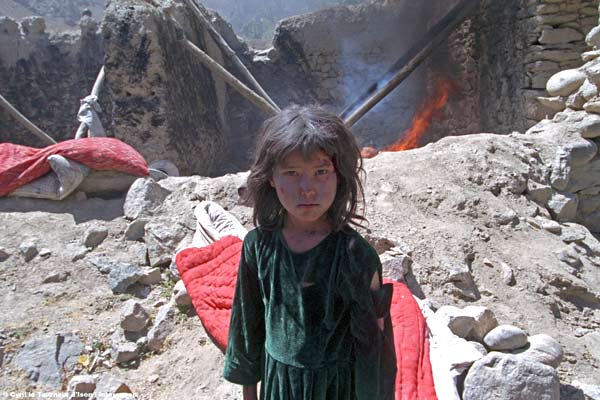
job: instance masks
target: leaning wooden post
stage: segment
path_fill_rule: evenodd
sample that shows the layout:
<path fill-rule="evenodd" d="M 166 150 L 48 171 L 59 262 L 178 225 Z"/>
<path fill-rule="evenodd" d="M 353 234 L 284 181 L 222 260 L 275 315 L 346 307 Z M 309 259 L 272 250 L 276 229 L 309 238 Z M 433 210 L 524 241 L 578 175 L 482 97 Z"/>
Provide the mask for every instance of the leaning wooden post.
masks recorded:
<path fill-rule="evenodd" d="M 56 144 L 56 141 L 44 132 L 30 121 L 24 116 L 15 108 L 0 94 L 0 103 L 11 115 L 31 132 L 43 140 L 48 142 L 51 144 Z"/>
<path fill-rule="evenodd" d="M 356 100 L 343 111 L 340 116 L 348 126 L 352 126 L 366 113 L 385 97 L 407 77 L 422 61 L 426 59 L 433 50 L 436 47 L 445 39 L 452 30 L 467 18 L 478 4 L 478 0 L 463 0 L 457 5 L 441 20 L 418 42 L 404 55 L 394 63 L 384 76 L 379 79 L 376 83 L 372 85 Z"/>
<path fill-rule="evenodd" d="M 246 79 L 251 83 L 254 88 L 272 107 L 278 111 L 281 109 L 277 105 L 266 92 L 242 62 L 237 55 L 220 34 L 213 26 L 211 22 L 206 18 L 200 9 L 193 0 L 185 0 L 188 5 L 202 21 L 213 38 L 226 54 L 231 57 L 236 66 L 238 67 Z"/>
<path fill-rule="evenodd" d="M 186 39 L 185 41 L 188 47 L 194 51 L 199 57 L 202 63 L 213 72 L 219 75 L 225 82 L 229 84 L 243 96 L 251 102 L 269 115 L 273 115 L 279 112 L 280 110 L 274 107 L 262 97 L 257 94 L 240 81 L 198 47 L 188 40 Z"/>
<path fill-rule="evenodd" d="M 99 97 L 99 93 L 103 85 L 105 77 L 105 70 L 103 65 L 96 79 L 92 89 L 91 95 Z M 75 139 L 78 139 L 84 136 L 85 131 L 88 125 L 82 122 L 78 128 L 77 133 L 76 131 Z"/>

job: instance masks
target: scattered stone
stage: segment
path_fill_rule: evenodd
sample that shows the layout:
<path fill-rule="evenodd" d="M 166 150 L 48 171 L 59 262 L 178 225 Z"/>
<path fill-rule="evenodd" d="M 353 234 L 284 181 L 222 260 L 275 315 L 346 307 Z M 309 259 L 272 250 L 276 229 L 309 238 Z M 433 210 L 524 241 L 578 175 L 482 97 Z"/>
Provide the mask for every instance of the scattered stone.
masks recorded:
<path fill-rule="evenodd" d="M 183 280 L 179 280 L 174 286 L 173 291 L 174 300 L 177 305 L 184 306 L 191 305 L 192 301 L 190 297 L 184 284 Z"/>
<path fill-rule="evenodd" d="M 527 334 L 520 328 L 510 325 L 499 325 L 488 333 L 484 338 L 485 345 L 492 350 L 503 351 L 511 351 L 522 347 L 527 344 Z"/>
<path fill-rule="evenodd" d="M 600 100 L 596 98 L 593 98 L 589 100 L 583 105 L 583 110 L 584 110 L 589 113 L 600 114 Z"/>
<path fill-rule="evenodd" d="M 565 223 L 562 228 L 561 239 L 562 240 L 567 243 L 578 242 L 584 241 L 588 235 L 591 235 L 587 229 L 583 226 L 578 224 L 572 223 Z"/>
<path fill-rule="evenodd" d="M 557 368 L 563 357 L 563 352 L 561 344 L 550 336 L 545 334 L 539 334 L 528 337 L 528 344 L 525 348 L 514 350 L 512 354 L 516 354 L 520 356 L 527 357 L 552 367 Z"/>
<path fill-rule="evenodd" d="M 506 211 L 500 212 L 494 214 L 493 217 L 495 221 L 498 225 L 507 225 L 513 223 L 516 219 L 517 221 L 518 217 L 514 210 L 508 209 Z"/>
<path fill-rule="evenodd" d="M 588 46 L 596 48 L 600 47 L 600 26 L 594 26 L 596 27 L 592 28 L 585 38 L 585 41 Z"/>
<path fill-rule="evenodd" d="M 587 77 L 585 73 L 576 69 L 569 69 L 558 72 L 551 77 L 546 84 L 546 89 L 550 96 L 568 96 L 576 91 L 583 83 Z"/>
<path fill-rule="evenodd" d="M 600 385 L 592 385 L 583 383 L 575 380 L 570 384 L 573 386 L 580 389 L 589 400 L 600 400 Z"/>
<path fill-rule="evenodd" d="M 86 396 L 84 395 L 93 393 L 96 388 L 96 382 L 98 377 L 94 375 L 75 375 L 69 382 L 67 390 L 69 396 L 69 400 L 85 400 L 90 398 L 91 396 Z"/>
<path fill-rule="evenodd" d="M 552 189 L 550 186 L 541 184 L 536 182 L 532 180 L 528 180 L 527 187 L 527 193 L 529 198 L 534 201 L 538 204 L 545 206 L 550 199 L 552 195 Z"/>
<path fill-rule="evenodd" d="M 578 199 L 576 195 L 568 192 L 555 192 L 548 203 L 548 207 L 554 219 L 560 222 L 565 222 L 574 221 L 576 217 L 578 204 Z"/>
<path fill-rule="evenodd" d="M 84 259 L 86 255 L 89 251 L 89 249 L 83 245 L 79 243 L 68 243 L 65 247 L 65 253 L 66 257 L 70 258 L 73 263 L 79 260 Z"/>
<path fill-rule="evenodd" d="M 558 96 L 553 97 L 537 97 L 535 98 L 543 107 L 551 110 L 554 112 L 559 112 L 565 110 L 566 105 L 562 97 Z"/>
<path fill-rule="evenodd" d="M 435 317 L 451 330 L 457 337 L 466 338 L 473 328 L 475 321 L 475 317 L 468 315 L 464 315 L 463 309 L 453 306 L 443 306 L 435 312 Z"/>
<path fill-rule="evenodd" d="M 585 347 L 590 354 L 596 361 L 596 362 L 600 363 L 600 332 L 594 331 L 583 336 L 580 340 L 583 341 Z"/>
<path fill-rule="evenodd" d="M 121 313 L 121 320 L 120 324 L 123 330 L 133 332 L 139 332 L 143 330 L 148 324 L 150 320 L 150 317 L 148 313 L 142 305 L 142 304 L 135 300 L 131 299 L 126 301 L 122 308 Z"/>
<path fill-rule="evenodd" d="M 499 399 L 522 400 L 560 400 L 560 383 L 557 373 L 553 368 L 538 362 L 525 358 L 520 358 L 514 355 L 492 352 L 474 363 L 467 374 L 464 385 L 463 400 L 480 400 Z"/>
<path fill-rule="evenodd" d="M 563 149 L 559 149 L 556 154 L 554 159 L 552 163 L 552 168 L 550 178 L 550 182 L 552 187 L 558 190 L 565 190 L 569 182 L 571 171 L 571 153 Z"/>
<path fill-rule="evenodd" d="M 134 243 L 128 246 L 128 252 L 133 255 L 133 260 L 136 264 L 140 266 L 144 266 L 148 264 L 147 251 L 146 247 L 144 243 Z"/>
<path fill-rule="evenodd" d="M 16 357 L 16 364 L 28 373 L 28 378 L 36 382 L 57 388 L 61 387 L 64 372 L 68 371 L 74 367 L 80 354 L 83 350 L 83 344 L 77 335 L 70 334 L 59 334 L 51 336 L 32 340 L 25 343 L 19 352 Z"/>
<path fill-rule="evenodd" d="M 585 100 L 589 101 L 591 99 L 597 96 L 599 92 L 598 91 L 598 87 L 592 82 L 588 79 L 586 79 L 580 89 L 581 94 Z"/>
<path fill-rule="evenodd" d="M 514 286 L 516 283 L 513 270 L 509 265 L 505 263 L 501 263 L 503 281 L 506 285 L 510 286 Z"/>
<path fill-rule="evenodd" d="M 539 218 L 538 220 L 541 228 L 551 233 L 555 234 L 559 234 L 562 232 L 562 228 L 560 224 L 557 222 L 553 220 L 545 218 Z"/>
<path fill-rule="evenodd" d="M 173 257 L 169 266 L 169 271 L 171 274 L 171 279 L 178 281 L 181 279 L 176 262 L 176 257 Z"/>
<path fill-rule="evenodd" d="M 479 342 L 483 342 L 483 338 L 493 329 L 499 325 L 492 311 L 486 307 L 480 306 L 468 306 L 463 309 L 463 313 L 468 316 L 472 316 L 475 321 L 473 327 L 468 336 L 467 339 Z"/>
<path fill-rule="evenodd" d="M 125 234 L 125 239 L 131 241 L 135 241 L 143 239 L 145 234 L 145 226 L 149 220 L 144 218 L 139 218 L 129 223 L 125 231 L 124 236 Z"/>
<path fill-rule="evenodd" d="M 156 267 L 171 263 L 173 256 L 176 252 L 178 244 L 186 237 L 187 230 L 180 226 L 175 226 L 161 222 L 151 222 L 146 225 L 145 241 L 147 248 L 150 266 Z"/>
<path fill-rule="evenodd" d="M 482 357 L 486 356 L 488 353 L 488 352 L 484 345 L 481 343 L 473 341 L 469 341 L 468 343 L 480 353 Z"/>
<path fill-rule="evenodd" d="M 443 269 L 447 272 L 447 277 L 443 283 L 452 283 L 459 290 L 452 292 L 460 297 L 475 301 L 480 298 L 480 294 L 476 286 L 472 275 L 468 266 L 464 263 L 444 257 L 441 262 Z"/>
<path fill-rule="evenodd" d="M 571 244 L 566 247 L 555 253 L 560 261 L 572 267 L 577 269 L 582 266 L 581 255 L 577 248 L 575 244 Z"/>
<path fill-rule="evenodd" d="M 85 232 L 83 236 L 83 240 L 82 241 L 84 246 L 88 248 L 94 248 L 101 244 L 105 240 L 108 235 L 108 229 L 105 227 L 100 225 L 94 224 L 88 228 Z"/>
<path fill-rule="evenodd" d="M 23 255 L 25 261 L 28 262 L 32 260 L 38 254 L 37 241 L 36 239 L 25 239 L 19 246 L 19 250 L 22 255 Z"/>
<path fill-rule="evenodd" d="M 45 258 L 49 257 L 52 253 L 52 251 L 50 249 L 46 248 L 42 248 L 39 252 L 39 256 L 43 258 Z"/>
<path fill-rule="evenodd" d="M 600 51 L 598 50 L 591 50 L 593 51 L 588 51 L 581 54 L 581 57 L 582 61 L 586 63 L 596 59 L 600 56 Z"/>
<path fill-rule="evenodd" d="M 151 178 L 138 178 L 131 186 L 126 196 L 125 202 L 123 207 L 124 215 L 127 219 L 134 220 L 144 215 L 150 215 L 151 211 L 162 203 L 171 192 L 157 183 Z"/>
<path fill-rule="evenodd" d="M 128 386 L 123 378 L 109 374 L 103 374 L 98 381 L 96 387 L 95 393 L 99 399 L 106 398 L 117 397 L 113 395 L 120 394 L 131 394 L 132 392 Z M 120 395 L 118 399 L 121 399 Z"/>
<path fill-rule="evenodd" d="M 166 339 L 173 329 L 173 320 L 175 313 L 174 302 L 169 302 L 160 308 L 156 317 L 154 325 L 148 333 L 148 348 L 153 351 L 160 351 L 162 348 Z"/>
<path fill-rule="evenodd" d="M 382 265 L 383 276 L 386 278 L 401 282 L 405 280 L 405 275 L 411 270 L 412 260 L 408 255 L 404 254 L 390 255 L 387 251 L 380 256 L 380 258 Z"/>
<path fill-rule="evenodd" d="M 2 262 L 9 258 L 10 256 L 10 254 L 5 248 L 1 247 L 0 248 L 0 262 Z"/>
<path fill-rule="evenodd" d="M 109 271 L 109 286 L 114 294 L 125 293 L 129 287 L 140 280 L 143 274 L 139 267 L 126 263 L 118 263 Z"/>
<path fill-rule="evenodd" d="M 158 268 L 146 267 L 141 269 L 142 275 L 139 281 L 140 284 L 152 286 L 159 283 L 162 281 L 161 270 Z"/>
<path fill-rule="evenodd" d="M 45 278 L 44 278 L 42 282 L 43 284 L 52 283 L 64 282 L 65 281 L 69 278 L 70 274 L 67 270 L 62 272 L 58 272 L 52 273 Z"/>
<path fill-rule="evenodd" d="M 111 339 L 111 358 L 115 363 L 119 364 L 137 359 L 139 357 L 139 353 L 137 345 L 134 341 L 128 341 L 126 337 L 121 331 L 117 330 L 112 334 Z"/>

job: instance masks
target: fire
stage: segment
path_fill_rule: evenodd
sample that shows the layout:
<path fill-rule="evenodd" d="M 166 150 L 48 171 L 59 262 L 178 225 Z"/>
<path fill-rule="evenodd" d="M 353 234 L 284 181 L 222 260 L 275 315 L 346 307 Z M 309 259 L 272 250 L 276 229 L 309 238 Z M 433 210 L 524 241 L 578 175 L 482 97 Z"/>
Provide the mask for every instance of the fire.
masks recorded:
<path fill-rule="evenodd" d="M 421 138 L 428 130 L 434 117 L 439 116 L 441 111 L 446 104 L 451 93 L 456 87 L 455 83 L 446 78 L 438 77 L 436 80 L 436 94 L 427 98 L 420 104 L 409 128 L 400 136 L 403 138 L 397 141 L 386 148 L 385 151 L 400 151 L 407 150 L 419 147 Z"/>

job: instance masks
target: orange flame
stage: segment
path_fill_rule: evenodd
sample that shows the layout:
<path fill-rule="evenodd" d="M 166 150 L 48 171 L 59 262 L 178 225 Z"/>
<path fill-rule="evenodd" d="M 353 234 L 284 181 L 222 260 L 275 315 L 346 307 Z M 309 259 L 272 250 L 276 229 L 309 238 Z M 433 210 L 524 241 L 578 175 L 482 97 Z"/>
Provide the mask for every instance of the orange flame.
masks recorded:
<path fill-rule="evenodd" d="M 436 80 L 436 92 L 434 96 L 430 96 L 423 101 L 419 106 L 415 115 L 411 123 L 411 127 L 401 134 L 402 139 L 399 140 L 385 148 L 385 151 L 401 151 L 416 148 L 420 146 L 420 140 L 429 128 L 434 117 L 439 116 L 441 111 L 446 104 L 451 93 L 456 87 L 455 83 L 448 79 L 438 77 Z"/>

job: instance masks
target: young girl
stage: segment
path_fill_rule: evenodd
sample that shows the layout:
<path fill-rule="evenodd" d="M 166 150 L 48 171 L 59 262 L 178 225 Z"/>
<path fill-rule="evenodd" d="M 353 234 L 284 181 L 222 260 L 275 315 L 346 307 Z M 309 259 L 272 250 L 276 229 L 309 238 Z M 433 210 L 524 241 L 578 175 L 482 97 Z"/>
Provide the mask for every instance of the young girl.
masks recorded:
<path fill-rule="evenodd" d="M 358 203 L 364 200 L 359 174 L 364 172 L 359 149 L 352 134 L 339 118 L 317 107 L 292 106 L 265 122 L 257 148 L 255 161 L 248 180 L 248 194 L 254 205 L 254 222 L 257 226 L 244 240 L 231 318 L 224 372 L 225 379 L 243 386 L 244 400 L 257 400 L 257 383 L 261 381 L 260 400 L 393 400 L 396 369 L 392 330 L 389 315 L 391 285 L 381 285 L 381 265 L 374 249 L 349 224 L 357 225 L 365 219 L 358 212 Z"/>

